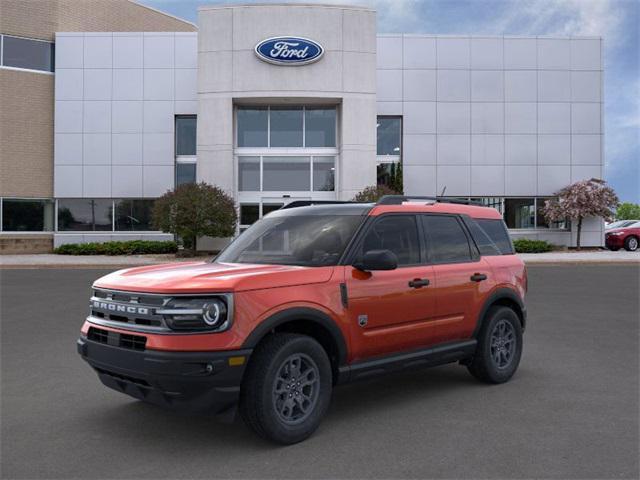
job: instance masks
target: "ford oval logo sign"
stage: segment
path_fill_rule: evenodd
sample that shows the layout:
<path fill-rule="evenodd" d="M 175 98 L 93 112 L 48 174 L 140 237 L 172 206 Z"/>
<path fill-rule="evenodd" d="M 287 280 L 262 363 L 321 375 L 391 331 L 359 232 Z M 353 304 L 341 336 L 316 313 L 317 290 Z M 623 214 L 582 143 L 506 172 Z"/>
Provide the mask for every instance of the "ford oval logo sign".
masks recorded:
<path fill-rule="evenodd" d="M 256 55 L 262 60 L 269 63 L 280 65 L 290 65 L 292 66 L 309 64 L 319 60 L 322 56 L 324 52 L 323 47 L 318 43 L 312 40 L 300 37 L 272 37 L 264 40 L 256 45 L 255 50 Z"/>

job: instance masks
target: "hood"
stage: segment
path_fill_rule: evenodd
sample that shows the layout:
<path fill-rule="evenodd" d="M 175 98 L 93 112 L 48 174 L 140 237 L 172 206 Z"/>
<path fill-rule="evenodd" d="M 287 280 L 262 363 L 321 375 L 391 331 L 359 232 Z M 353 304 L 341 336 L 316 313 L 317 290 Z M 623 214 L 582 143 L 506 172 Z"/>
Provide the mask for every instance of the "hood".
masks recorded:
<path fill-rule="evenodd" d="M 201 293 L 234 292 L 328 282 L 331 277 L 334 267 L 302 267 L 298 266 L 243 264 L 196 262 L 187 262 L 138 267 L 117 271 L 100 278 L 93 284 L 97 287 L 118 290 L 152 293 Z"/>

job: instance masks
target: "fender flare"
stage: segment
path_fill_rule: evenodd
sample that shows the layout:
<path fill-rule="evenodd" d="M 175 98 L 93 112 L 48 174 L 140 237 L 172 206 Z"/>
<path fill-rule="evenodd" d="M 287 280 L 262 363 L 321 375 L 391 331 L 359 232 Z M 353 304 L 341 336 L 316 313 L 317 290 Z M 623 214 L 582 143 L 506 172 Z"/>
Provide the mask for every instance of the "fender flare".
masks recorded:
<path fill-rule="evenodd" d="M 527 311 L 524 303 L 516 291 L 510 288 L 505 287 L 501 287 L 492 292 L 485 301 L 483 306 L 479 313 L 474 331 L 472 335 L 473 338 L 477 337 L 487 312 L 495 303 L 505 299 L 515 303 L 518 307 L 520 311 L 516 312 L 521 320 L 522 330 L 524 332 L 526 325 Z"/>
<path fill-rule="evenodd" d="M 244 342 L 241 348 L 255 348 L 260 341 L 272 330 L 283 324 L 293 321 L 300 321 L 300 320 L 312 322 L 324 328 L 331 336 L 334 341 L 338 351 L 338 357 L 339 365 L 346 365 L 347 353 L 347 348 L 345 339 L 341 330 L 333 319 L 323 312 L 312 308 L 304 307 L 293 307 L 277 312 L 264 320 L 252 331 Z"/>

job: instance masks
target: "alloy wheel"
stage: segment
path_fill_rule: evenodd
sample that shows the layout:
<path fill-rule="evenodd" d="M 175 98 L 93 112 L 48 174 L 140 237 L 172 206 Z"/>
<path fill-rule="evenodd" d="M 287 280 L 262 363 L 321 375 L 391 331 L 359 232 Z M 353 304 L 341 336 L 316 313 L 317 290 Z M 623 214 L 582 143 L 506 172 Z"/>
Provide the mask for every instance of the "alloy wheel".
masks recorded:
<path fill-rule="evenodd" d="M 491 336 L 491 357 L 494 364 L 498 369 L 504 369 L 510 366 L 516 350 L 516 341 L 515 330 L 512 324 L 508 320 L 502 319 L 497 322 L 492 331 Z"/>
<path fill-rule="evenodd" d="M 297 353 L 291 355 L 281 364 L 273 384 L 272 392 L 273 404 L 279 418 L 284 424 L 295 425 L 304 422 L 312 413 L 318 401 L 320 386 L 320 379 L 319 370 L 313 359 L 305 354 Z"/>

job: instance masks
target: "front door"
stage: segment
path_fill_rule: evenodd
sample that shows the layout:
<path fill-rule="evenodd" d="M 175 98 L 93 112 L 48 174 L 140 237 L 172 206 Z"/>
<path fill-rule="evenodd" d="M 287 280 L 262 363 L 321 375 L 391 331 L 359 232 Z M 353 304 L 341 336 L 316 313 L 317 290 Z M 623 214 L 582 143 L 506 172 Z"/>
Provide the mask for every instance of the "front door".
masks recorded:
<path fill-rule="evenodd" d="M 345 279 L 348 295 L 348 309 L 354 360 L 425 346 L 431 344 L 432 320 L 435 312 L 435 297 L 427 283 L 433 279 L 433 268 L 425 264 L 419 238 L 417 220 L 414 215 L 394 215 L 378 217 L 367 231 L 357 248 L 356 258 L 368 250 L 385 249 L 392 251 L 398 258 L 398 269 L 387 271 L 364 272 L 349 266 L 345 269 Z"/>

